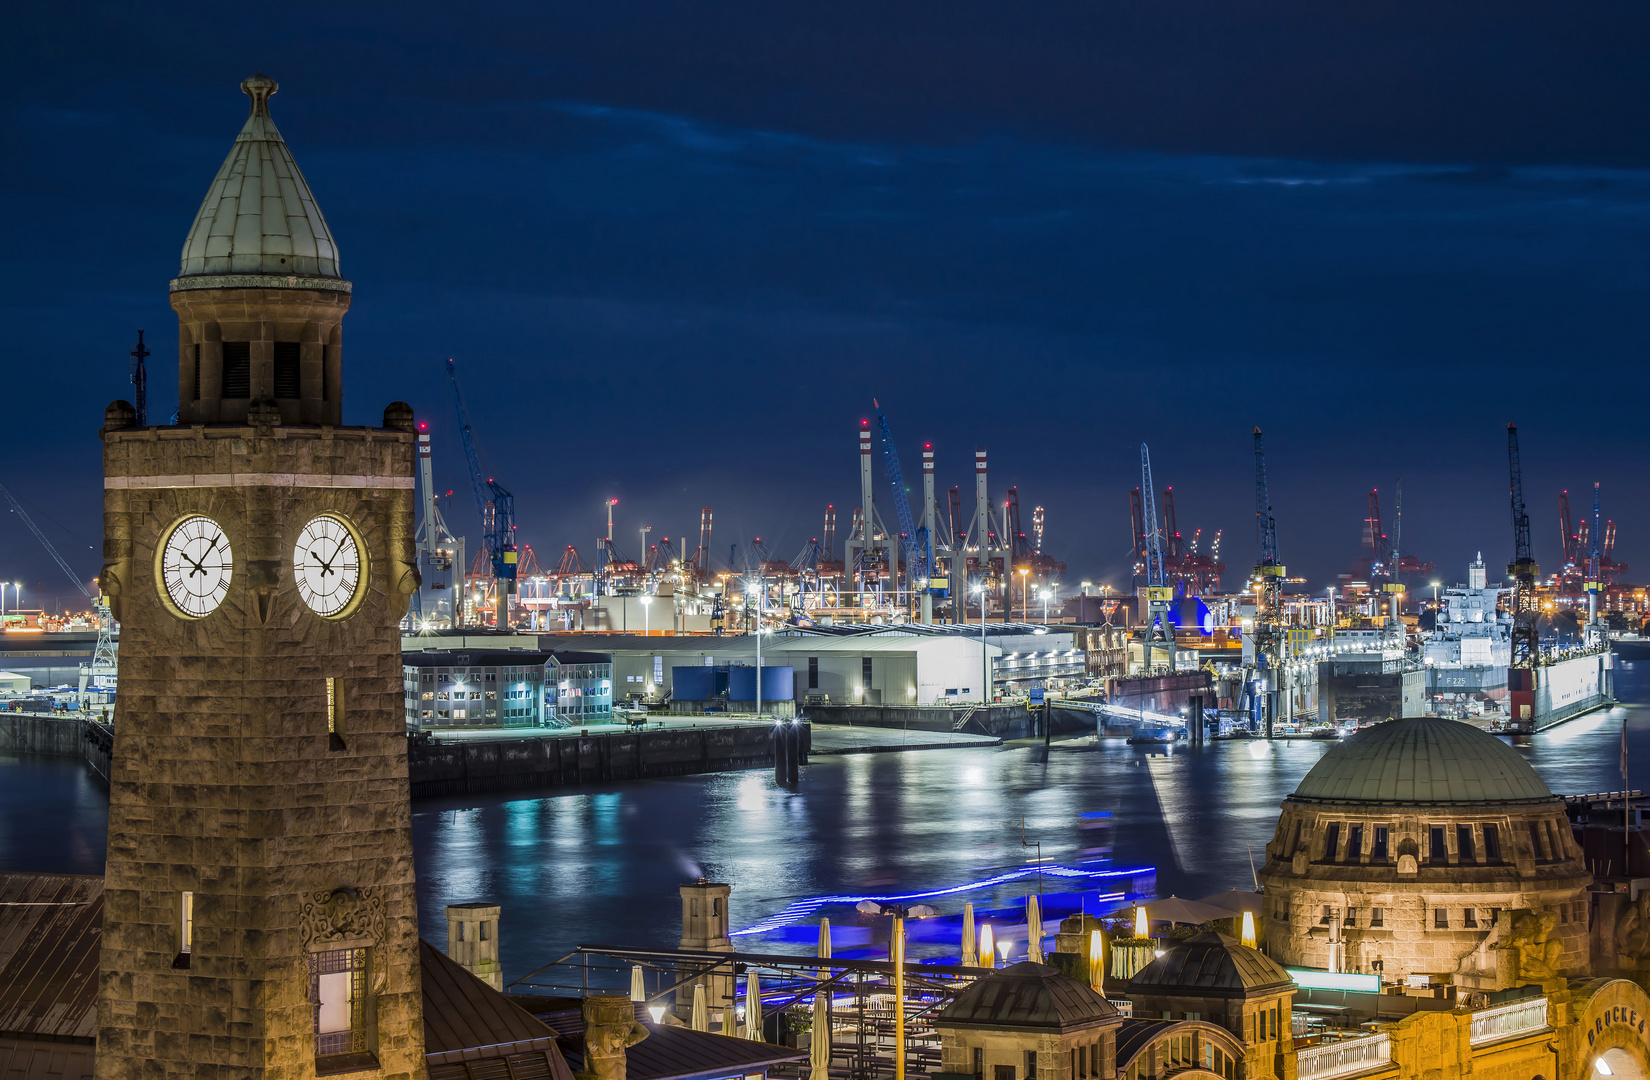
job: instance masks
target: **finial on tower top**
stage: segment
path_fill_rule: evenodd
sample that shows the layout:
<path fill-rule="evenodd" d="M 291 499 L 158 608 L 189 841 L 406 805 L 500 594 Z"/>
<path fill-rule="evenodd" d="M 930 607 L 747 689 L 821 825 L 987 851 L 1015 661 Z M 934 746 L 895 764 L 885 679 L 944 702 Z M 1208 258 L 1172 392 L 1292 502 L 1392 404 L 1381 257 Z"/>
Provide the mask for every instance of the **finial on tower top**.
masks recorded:
<path fill-rule="evenodd" d="M 268 98 L 278 90 L 278 84 L 266 75 L 259 72 L 241 83 L 241 89 L 252 98 L 251 116 L 268 116 Z"/>

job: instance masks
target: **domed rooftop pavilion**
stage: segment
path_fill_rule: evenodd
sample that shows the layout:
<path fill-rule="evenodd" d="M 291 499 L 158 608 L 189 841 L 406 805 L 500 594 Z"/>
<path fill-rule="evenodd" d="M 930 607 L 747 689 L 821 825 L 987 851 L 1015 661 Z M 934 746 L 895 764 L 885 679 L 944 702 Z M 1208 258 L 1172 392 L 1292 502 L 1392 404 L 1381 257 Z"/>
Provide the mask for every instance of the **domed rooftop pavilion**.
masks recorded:
<path fill-rule="evenodd" d="M 1523 757 L 1506 742 L 1475 727 L 1454 721 L 1429 717 L 1386 722 L 1367 728 L 1331 747 L 1298 786 L 1291 799 L 1336 802 L 1381 802 L 1408 805 L 1438 803 L 1509 803 L 1553 801 L 1555 796 Z"/>
<path fill-rule="evenodd" d="M 185 424 L 246 423 L 254 402 L 277 407 L 282 424 L 340 425 L 342 321 L 349 308 L 352 284 L 341 276 L 337 244 L 314 196 L 269 113 L 269 98 L 278 90 L 275 80 L 258 73 L 240 84 L 250 101 L 249 113 L 200 206 L 182 248 L 179 275 L 171 281 L 170 298 L 179 320 L 179 422 Z"/>
<path fill-rule="evenodd" d="M 1563 803 L 1518 752 L 1504 741 L 1466 723 L 1430 717 L 1382 722 L 1331 747 L 1286 800 L 1260 876 L 1265 895 L 1265 931 L 1271 957 L 1288 966 L 1381 973 L 1388 982 L 1412 974 L 1451 975 L 1460 986 L 1503 990 L 1517 979 L 1515 952 L 1488 948 L 1506 936 L 1509 912 L 1532 911 L 1550 914 L 1564 974 L 1582 973 L 1588 964 L 1585 892 L 1591 880 L 1570 830 Z"/>

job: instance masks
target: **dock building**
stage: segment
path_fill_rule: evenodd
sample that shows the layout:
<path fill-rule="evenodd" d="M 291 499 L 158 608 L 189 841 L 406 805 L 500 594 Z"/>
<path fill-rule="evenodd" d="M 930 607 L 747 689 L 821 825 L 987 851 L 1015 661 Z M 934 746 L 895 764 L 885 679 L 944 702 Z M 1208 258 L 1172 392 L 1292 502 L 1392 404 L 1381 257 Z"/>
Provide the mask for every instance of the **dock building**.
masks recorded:
<path fill-rule="evenodd" d="M 553 728 L 610 722 L 613 714 L 612 659 L 608 654 L 574 650 L 531 651 L 519 649 L 424 649 L 402 652 L 405 711 L 409 731 L 468 727 Z"/>

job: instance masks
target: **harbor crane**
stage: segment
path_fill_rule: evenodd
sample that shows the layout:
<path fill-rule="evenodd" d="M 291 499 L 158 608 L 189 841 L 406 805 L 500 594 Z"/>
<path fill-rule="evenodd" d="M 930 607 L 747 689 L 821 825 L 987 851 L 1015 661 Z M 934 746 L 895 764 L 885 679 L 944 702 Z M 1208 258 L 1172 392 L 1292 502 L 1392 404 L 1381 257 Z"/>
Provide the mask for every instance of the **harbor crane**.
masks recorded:
<path fill-rule="evenodd" d="M 886 417 L 878 402 L 873 398 L 880 429 L 886 475 L 893 490 L 894 502 L 899 523 L 901 544 L 907 587 L 920 604 L 920 623 L 932 623 L 932 594 L 929 583 L 933 575 L 933 549 L 928 527 L 915 524 L 904 482 L 897 452 Z"/>
<path fill-rule="evenodd" d="M 1262 704 L 1264 699 L 1269 699 L 1273 689 L 1267 686 L 1268 672 L 1275 669 L 1281 671 L 1280 652 L 1282 633 L 1282 582 L 1287 570 L 1279 558 L 1275 521 L 1269 495 L 1262 430 L 1258 426 L 1253 429 L 1253 447 L 1255 466 L 1257 531 L 1260 544 L 1261 558 L 1253 570 L 1260 596 L 1254 629 L 1255 705 L 1258 714 L 1264 709 L 1265 737 L 1272 737 L 1275 709 Z"/>
<path fill-rule="evenodd" d="M 484 476 L 479 458 L 473 429 L 452 359 L 448 359 L 447 366 L 476 505 L 483 522 L 485 549 L 495 582 L 495 628 L 508 629 L 509 596 L 516 590 L 517 558 L 513 495 L 493 478 Z"/>
<path fill-rule="evenodd" d="M 1146 582 L 1142 594 L 1147 606 L 1145 622 L 1148 642 L 1168 642 L 1171 667 L 1173 660 L 1174 631 L 1169 615 L 1169 605 L 1173 598 L 1174 588 L 1167 582 L 1162 534 L 1159 525 L 1148 447 L 1144 441 L 1141 445 L 1142 495 L 1142 525 Z M 1148 659 L 1148 667 L 1153 666 Z"/>
<path fill-rule="evenodd" d="M 84 696 L 90 682 L 96 681 L 102 687 L 110 688 L 117 676 L 117 655 L 114 640 L 114 620 L 107 599 L 101 592 L 94 594 L 35 522 L 15 495 L 1 483 L 0 494 L 4 495 L 13 510 L 84 597 L 93 603 L 98 623 L 98 637 L 91 665 L 82 665 L 80 669 L 80 694 Z"/>
<path fill-rule="evenodd" d="M 1585 584 L 1585 588 L 1588 599 L 1588 625 L 1585 633 L 1589 644 L 1596 644 L 1603 636 L 1603 628 L 1600 623 L 1599 600 L 1602 589 L 1600 547 L 1601 526 L 1600 507 L 1600 483 L 1594 482 L 1593 509 Z"/>
<path fill-rule="evenodd" d="M 1534 670 L 1539 660 L 1538 616 L 1539 612 L 1535 590 L 1540 568 L 1533 559 L 1530 522 L 1523 495 L 1520 453 L 1516 425 L 1508 423 L 1509 488 L 1514 539 L 1514 559 L 1506 569 L 1514 584 L 1514 621 L 1511 633 L 1511 668 L 1523 670 Z"/>

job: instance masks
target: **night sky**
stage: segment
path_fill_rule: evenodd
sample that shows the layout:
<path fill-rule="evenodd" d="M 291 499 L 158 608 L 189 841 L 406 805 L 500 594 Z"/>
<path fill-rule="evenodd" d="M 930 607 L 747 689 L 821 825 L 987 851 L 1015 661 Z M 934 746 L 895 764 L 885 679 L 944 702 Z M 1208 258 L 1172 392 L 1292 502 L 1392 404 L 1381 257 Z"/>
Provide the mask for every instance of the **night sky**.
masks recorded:
<path fill-rule="evenodd" d="M 345 326 L 345 422 L 376 424 L 388 400 L 408 399 L 435 433 L 439 487 L 456 489 L 452 525 L 479 542 L 442 362 L 456 357 L 491 470 L 516 493 L 521 535 L 551 565 L 570 542 L 589 560 L 615 495 L 620 550 L 636 551 L 638 526 L 695 542 L 700 506 L 715 507 L 717 561 L 756 534 L 789 560 L 835 503 L 842 535 L 858 500 L 855 426 L 881 400 L 913 480 L 924 440 L 936 445 L 941 487 L 960 483 L 972 508 L 971 451 L 989 447 L 993 496 L 1017 483 L 1023 505 L 1048 508 L 1048 548 L 1080 578 L 1127 583 L 1129 489 L 1139 482 L 1138 443 L 1150 442 L 1158 485 L 1175 486 L 1181 531 L 1224 529 L 1229 585 L 1256 556 L 1250 429 L 1264 427 L 1282 556 L 1321 587 L 1357 558 L 1367 489 L 1404 483 L 1404 546 L 1456 580 L 1479 548 L 1495 571 L 1510 557 L 1504 424 L 1519 422 L 1538 561 L 1558 564 L 1557 491 L 1586 506 L 1597 480 L 1637 581 L 1650 574 L 1650 513 L 1643 478 L 1650 231 L 1650 9 L 1641 4 L 1104 0 L 1070 3 L 767 3 L 41 5 L 13 12 L 0 44 L 0 309 L 7 353 L 0 479 L 28 502 L 79 573 L 97 573 L 101 506 L 97 431 L 105 402 L 129 395 L 126 354 L 140 326 L 154 350 L 150 422 L 164 422 L 176 404 L 176 323 L 166 298 L 186 230 L 247 112 L 239 80 L 263 70 L 281 83 L 271 110 L 328 218 L 356 296 Z M 13 515 L 0 535 L 0 578 L 23 580 L 26 603 L 71 595 L 67 581 Z M 879 463 L 878 509 L 895 525 Z"/>

